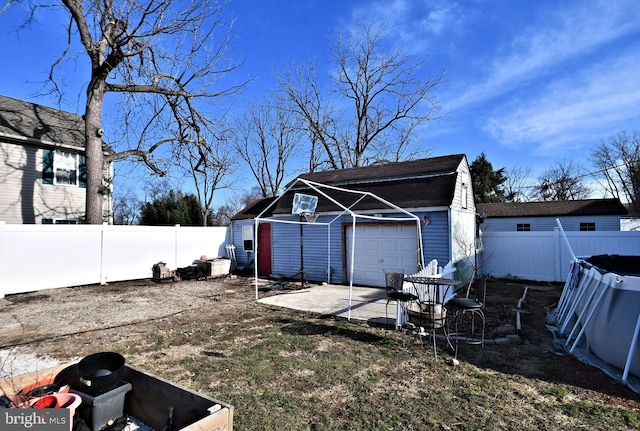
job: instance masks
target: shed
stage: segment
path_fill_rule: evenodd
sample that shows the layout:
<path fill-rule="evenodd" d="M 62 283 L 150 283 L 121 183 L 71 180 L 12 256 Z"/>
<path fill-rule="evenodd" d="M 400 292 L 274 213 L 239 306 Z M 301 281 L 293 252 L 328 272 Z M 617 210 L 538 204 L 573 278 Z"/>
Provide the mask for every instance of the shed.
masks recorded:
<path fill-rule="evenodd" d="M 527 231 L 553 231 L 557 226 L 555 219 L 559 219 L 565 231 L 620 231 L 620 225 L 621 217 L 628 214 L 627 210 L 617 197 L 607 199 L 596 199 L 557 201 L 518 202 L 500 203 L 477 203 L 477 210 L 484 220 L 480 227 L 484 231 L 500 232 Z"/>
<path fill-rule="evenodd" d="M 254 242 L 257 243 L 257 269 L 260 276 L 277 275 L 340 284 L 352 284 L 381 287 L 385 284 L 384 272 L 399 270 L 406 273 L 414 273 L 426 262 L 436 258 L 441 266 L 451 263 L 457 267 L 457 276 L 462 280 L 469 277 L 475 246 L 475 208 L 468 163 L 465 155 L 459 154 L 389 164 L 304 174 L 289 183 L 281 196 L 270 201 L 254 202 L 232 218 L 232 240 L 236 248 L 238 265 L 254 267 L 256 256 Z M 291 214 L 296 193 L 318 197 L 313 220 L 308 221 L 299 215 Z"/>

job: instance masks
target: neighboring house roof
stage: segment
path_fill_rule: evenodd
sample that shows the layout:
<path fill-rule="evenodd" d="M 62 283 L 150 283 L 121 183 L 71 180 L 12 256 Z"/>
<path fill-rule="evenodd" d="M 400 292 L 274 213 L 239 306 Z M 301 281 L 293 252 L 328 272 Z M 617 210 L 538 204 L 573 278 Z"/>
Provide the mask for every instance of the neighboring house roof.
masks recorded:
<path fill-rule="evenodd" d="M 27 141 L 54 144 L 63 144 L 80 148 L 84 148 L 85 144 L 84 129 L 84 121 L 79 115 L 0 95 L 0 138 L 21 142 Z"/>
<path fill-rule="evenodd" d="M 303 174 L 299 178 L 322 184 L 371 193 L 399 207 L 406 208 L 449 207 L 454 197 L 458 166 L 467 158 L 464 154 L 459 154 L 388 164 Z M 338 191 L 331 191 L 327 193 L 342 204 L 355 210 L 372 210 L 381 208 L 380 201 L 371 198 L 355 203 L 362 196 Z M 276 204 L 273 213 L 278 214 L 290 213 L 294 194 L 298 192 L 305 193 L 305 185 L 291 188 Z M 340 210 L 342 209 L 326 198 L 319 197 L 316 213 Z"/>
<path fill-rule="evenodd" d="M 598 199 L 555 201 L 523 202 L 497 203 L 476 203 L 476 211 L 481 214 L 486 214 L 486 217 L 493 218 L 520 217 L 574 216 L 617 215 L 626 215 L 628 211 L 617 197 L 610 199 Z"/>

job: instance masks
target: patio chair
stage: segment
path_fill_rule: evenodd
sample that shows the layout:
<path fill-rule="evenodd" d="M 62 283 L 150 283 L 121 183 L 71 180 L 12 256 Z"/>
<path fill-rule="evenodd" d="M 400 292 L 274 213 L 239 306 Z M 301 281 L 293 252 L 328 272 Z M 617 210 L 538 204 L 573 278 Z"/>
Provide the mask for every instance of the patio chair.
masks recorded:
<path fill-rule="evenodd" d="M 480 345 L 484 351 L 484 340 L 486 319 L 483 310 L 486 299 L 486 278 L 480 277 L 474 281 L 475 297 L 470 297 L 468 288 L 465 296 L 456 296 L 446 303 L 447 307 L 453 314 L 455 322 L 455 332 L 449 335 L 455 338 L 455 357 L 457 360 L 458 344 L 461 341 L 467 344 L 473 344 Z M 479 338 L 477 338 L 475 317 L 480 317 L 481 323 Z M 460 322 L 464 323 L 465 315 L 470 318 L 467 327 L 461 327 Z"/>
<path fill-rule="evenodd" d="M 404 279 L 404 274 L 397 272 L 386 272 L 385 276 L 387 299 L 385 314 L 387 323 L 389 321 L 388 314 L 388 306 L 391 301 L 396 301 L 401 308 L 404 317 L 403 321 L 408 322 L 407 313 L 407 307 L 409 303 L 414 302 L 419 299 L 417 294 L 403 291 Z M 398 328 L 397 321 L 396 323 L 396 328 Z"/>

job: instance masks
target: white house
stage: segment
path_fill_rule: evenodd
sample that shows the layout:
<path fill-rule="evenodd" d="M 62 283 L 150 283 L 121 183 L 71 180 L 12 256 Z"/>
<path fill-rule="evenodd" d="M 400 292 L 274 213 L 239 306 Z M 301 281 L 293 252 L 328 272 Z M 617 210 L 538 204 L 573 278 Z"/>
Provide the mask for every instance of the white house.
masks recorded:
<path fill-rule="evenodd" d="M 83 221 L 85 212 L 86 182 L 84 123 L 81 117 L 75 114 L 3 96 L 0 96 L 0 221 L 12 224 L 69 223 L 74 224 Z M 105 221 L 111 221 L 111 193 L 105 196 L 104 217 Z M 108 166 L 104 175 L 110 178 L 112 166 Z"/>

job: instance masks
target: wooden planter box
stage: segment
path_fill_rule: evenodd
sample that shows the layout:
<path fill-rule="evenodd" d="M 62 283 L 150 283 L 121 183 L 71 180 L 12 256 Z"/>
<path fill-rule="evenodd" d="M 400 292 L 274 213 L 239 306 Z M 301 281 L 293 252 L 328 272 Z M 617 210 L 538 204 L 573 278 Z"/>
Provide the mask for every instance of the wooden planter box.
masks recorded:
<path fill-rule="evenodd" d="M 132 416 L 159 431 L 167 425 L 169 408 L 173 406 L 173 431 L 231 431 L 233 427 L 233 406 L 187 389 L 152 374 L 143 371 L 131 366 L 126 365 L 121 379 L 132 385 L 132 389 L 126 395 L 124 406 L 124 413 Z M 73 364 L 39 371 L 35 373 L 27 374 L 0 381 L 0 394 L 13 395 L 22 388 L 38 381 L 54 377 L 63 370 L 72 372 L 77 365 Z"/>

